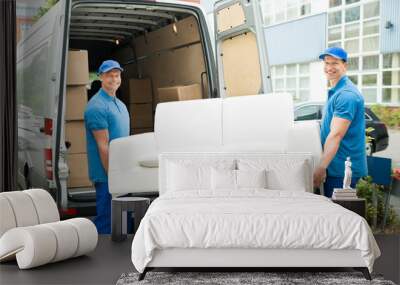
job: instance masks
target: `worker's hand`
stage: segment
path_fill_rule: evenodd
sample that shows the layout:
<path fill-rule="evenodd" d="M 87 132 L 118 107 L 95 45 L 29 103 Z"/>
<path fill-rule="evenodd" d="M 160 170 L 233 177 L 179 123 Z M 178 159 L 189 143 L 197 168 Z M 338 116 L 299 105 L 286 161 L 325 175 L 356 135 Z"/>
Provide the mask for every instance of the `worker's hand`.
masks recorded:
<path fill-rule="evenodd" d="M 318 166 L 315 170 L 313 176 L 313 183 L 314 187 L 320 187 L 323 182 L 325 182 L 326 176 L 326 168 L 322 166 Z"/>

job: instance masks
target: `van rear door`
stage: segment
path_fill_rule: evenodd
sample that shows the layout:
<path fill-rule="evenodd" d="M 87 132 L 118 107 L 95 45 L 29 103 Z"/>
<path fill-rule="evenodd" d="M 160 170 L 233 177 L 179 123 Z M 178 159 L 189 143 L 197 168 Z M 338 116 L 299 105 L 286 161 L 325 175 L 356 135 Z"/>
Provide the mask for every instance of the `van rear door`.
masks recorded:
<path fill-rule="evenodd" d="M 24 38 L 18 43 L 17 54 L 17 94 L 18 116 L 18 135 L 19 183 L 24 188 L 37 187 L 52 190 L 56 190 L 57 166 L 56 154 L 59 144 L 57 140 L 58 126 L 57 122 L 62 114 L 58 111 L 62 98 L 64 82 L 64 64 L 65 44 L 64 37 L 70 1 L 61 0 L 35 23 Z M 54 191 L 56 197 L 59 191 Z"/>
<path fill-rule="evenodd" d="M 66 208 L 68 203 L 68 196 L 66 183 L 66 179 L 59 179 L 63 176 L 65 177 L 68 175 L 66 165 L 64 158 L 61 154 L 66 152 L 66 149 L 63 138 L 64 124 L 64 102 L 67 62 L 68 40 L 67 38 L 70 18 L 71 5 L 71 1 L 67 0 L 61 0 L 51 9 L 56 9 L 57 17 L 57 21 L 55 24 L 56 33 L 58 36 L 54 38 L 57 42 L 55 46 L 57 46 L 55 54 L 53 58 L 54 62 L 53 65 L 58 76 L 55 76 L 54 92 L 56 95 L 57 100 L 55 108 L 57 110 L 55 119 L 53 123 L 53 151 L 52 155 L 54 168 L 53 166 L 54 187 L 57 189 L 56 194 L 56 201 L 60 209 Z"/>
<path fill-rule="evenodd" d="M 221 97 L 251 95 L 271 92 L 272 88 L 271 83 L 267 59 L 266 46 L 262 29 L 262 21 L 260 12 L 259 1 L 255 0 L 222 0 L 216 2 L 214 8 L 214 14 L 216 45 L 217 63 Z"/>

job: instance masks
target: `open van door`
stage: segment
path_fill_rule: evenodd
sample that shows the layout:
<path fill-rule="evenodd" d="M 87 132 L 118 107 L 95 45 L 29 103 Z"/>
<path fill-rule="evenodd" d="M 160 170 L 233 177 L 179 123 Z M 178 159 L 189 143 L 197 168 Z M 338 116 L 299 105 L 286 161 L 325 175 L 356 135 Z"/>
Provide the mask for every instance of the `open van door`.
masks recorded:
<path fill-rule="evenodd" d="M 56 201 L 61 211 L 61 214 L 68 214 L 68 196 L 67 179 L 69 170 L 66 161 L 67 146 L 64 144 L 65 138 L 64 130 L 65 100 L 64 95 L 66 94 L 67 68 L 68 43 L 69 43 L 68 37 L 71 12 L 71 0 L 60 0 L 56 6 L 61 5 L 58 7 L 59 19 L 58 41 L 59 45 L 58 51 L 59 53 L 56 57 L 56 63 L 59 73 L 59 79 L 56 85 L 56 98 L 58 98 L 57 107 L 58 112 L 54 124 L 54 146 L 53 150 L 54 170 L 54 182 L 57 190 L 56 193 Z"/>
<path fill-rule="evenodd" d="M 58 182 L 58 167 L 59 131 L 58 127 L 62 114 L 58 108 L 62 105 L 65 75 L 64 73 L 66 44 L 65 39 L 66 29 L 68 20 L 70 1 L 61 0 L 34 24 L 25 37 L 20 40 L 17 47 L 17 95 L 18 117 L 18 165 L 20 185 L 24 188 L 45 188 L 55 196 L 60 207 L 61 198 L 60 186 Z"/>
<path fill-rule="evenodd" d="M 262 26 L 262 21 L 260 12 L 259 1 L 255 0 L 222 0 L 216 2 L 214 7 L 216 48 L 219 81 L 221 97 L 251 95 L 266 93 L 272 90 L 268 65 L 266 47 Z"/>

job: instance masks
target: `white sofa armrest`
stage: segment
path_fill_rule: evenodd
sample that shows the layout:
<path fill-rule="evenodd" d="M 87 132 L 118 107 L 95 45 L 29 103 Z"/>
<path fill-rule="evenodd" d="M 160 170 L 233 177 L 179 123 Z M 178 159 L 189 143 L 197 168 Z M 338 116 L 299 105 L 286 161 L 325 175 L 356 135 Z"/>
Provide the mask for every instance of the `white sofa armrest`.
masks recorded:
<path fill-rule="evenodd" d="M 154 161 L 158 160 L 158 153 L 155 141 L 154 133 L 144 133 L 114 140 L 110 143 L 108 180 L 110 193 L 115 194 L 122 194 L 144 192 L 158 192 L 158 168 L 154 167 L 145 167 L 141 166 L 141 162 L 146 161 Z"/>

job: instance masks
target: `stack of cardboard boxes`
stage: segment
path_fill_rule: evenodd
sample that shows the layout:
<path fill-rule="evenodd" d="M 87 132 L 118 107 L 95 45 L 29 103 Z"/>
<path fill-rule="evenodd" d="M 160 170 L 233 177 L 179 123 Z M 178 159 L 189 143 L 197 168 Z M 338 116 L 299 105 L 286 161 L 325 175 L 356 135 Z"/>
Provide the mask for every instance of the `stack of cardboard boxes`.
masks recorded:
<path fill-rule="evenodd" d="M 69 169 L 69 175 L 67 183 L 67 187 L 90 187 L 92 184 L 88 177 L 88 169 L 86 143 L 86 137 L 84 121 L 84 112 L 87 102 L 87 90 L 86 86 L 89 82 L 88 52 L 84 50 L 71 50 L 68 54 L 67 81 L 65 124 L 65 139 L 66 143 L 69 147 L 67 153 L 67 162 Z"/>
<path fill-rule="evenodd" d="M 130 123 L 131 127 L 131 134 L 138 134 L 153 131 L 153 96 L 151 80 L 148 78 L 140 79 L 131 78 L 129 81 L 129 110 L 131 121 Z"/>
<path fill-rule="evenodd" d="M 179 101 L 187 100 L 202 99 L 202 92 L 201 88 L 199 84 L 193 84 L 189 85 L 181 85 L 168 87 L 158 88 L 158 102 L 162 102 Z"/>

